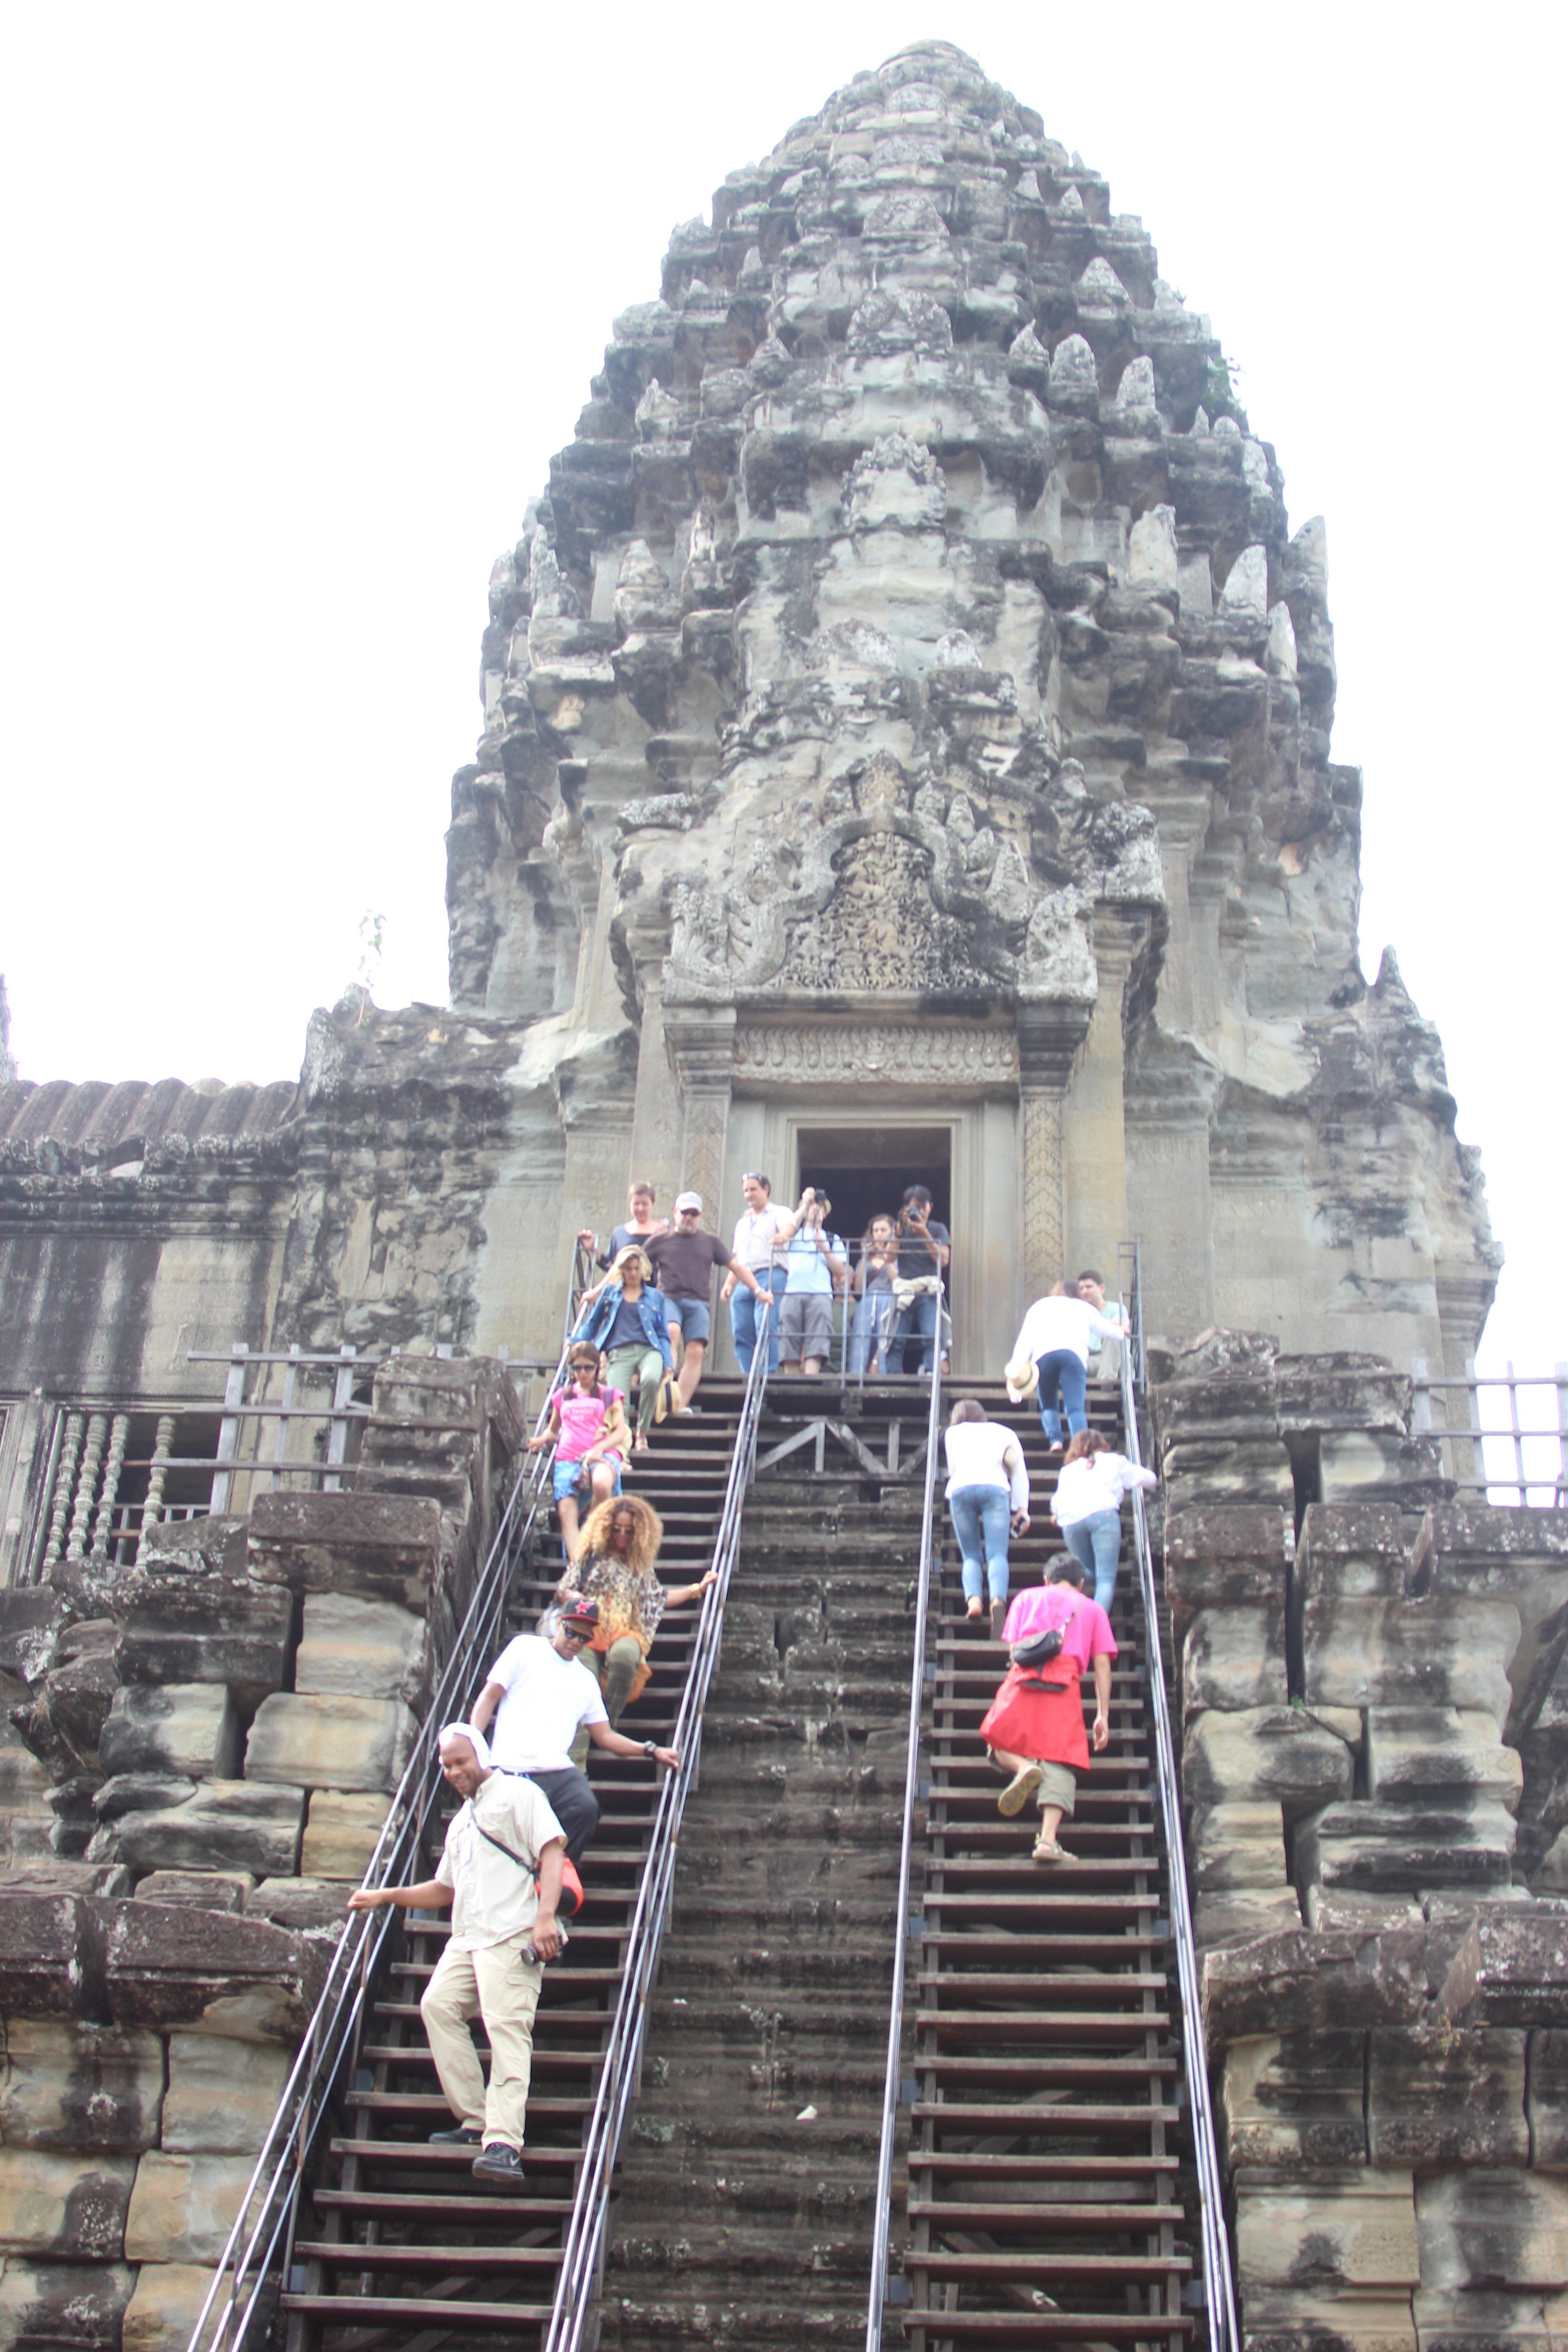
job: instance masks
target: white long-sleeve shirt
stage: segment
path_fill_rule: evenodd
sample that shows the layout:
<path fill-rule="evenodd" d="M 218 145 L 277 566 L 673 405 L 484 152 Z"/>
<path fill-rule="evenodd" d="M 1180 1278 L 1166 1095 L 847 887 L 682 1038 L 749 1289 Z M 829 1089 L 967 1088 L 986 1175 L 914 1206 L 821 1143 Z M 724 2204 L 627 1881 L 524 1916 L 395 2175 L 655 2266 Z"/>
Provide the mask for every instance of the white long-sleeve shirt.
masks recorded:
<path fill-rule="evenodd" d="M 1123 1496 L 1138 1486 L 1150 1491 L 1158 1485 L 1153 1473 L 1109 1450 L 1080 1457 L 1063 1465 L 1051 1503 L 1052 1513 L 1058 1526 L 1065 1528 L 1107 1510 L 1120 1510 Z"/>
<path fill-rule="evenodd" d="M 1101 1314 L 1084 1299 L 1062 1296 L 1039 1298 L 1026 1312 L 1012 1353 L 1015 1359 L 1036 1360 L 1058 1349 L 1071 1349 L 1087 1367 L 1090 1332 L 1119 1339 L 1125 1338 L 1128 1328 L 1124 1322 Z"/>
<path fill-rule="evenodd" d="M 1005 1424 L 987 1420 L 955 1423 L 948 1427 L 943 1440 L 949 1474 L 945 1492 L 950 1496 L 959 1489 L 977 1486 L 1008 1487 L 1012 1513 L 1027 1514 L 1029 1504 L 1029 1481 L 1021 1446 L 1015 1432 Z"/>

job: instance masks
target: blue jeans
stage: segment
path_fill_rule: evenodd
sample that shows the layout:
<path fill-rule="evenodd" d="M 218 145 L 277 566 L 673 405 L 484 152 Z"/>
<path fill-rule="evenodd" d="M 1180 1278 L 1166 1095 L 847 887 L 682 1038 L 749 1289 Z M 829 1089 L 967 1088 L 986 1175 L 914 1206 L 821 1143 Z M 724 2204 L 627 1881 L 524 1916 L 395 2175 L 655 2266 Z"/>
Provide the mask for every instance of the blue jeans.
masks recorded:
<path fill-rule="evenodd" d="M 756 1347 L 756 1302 L 751 1290 L 739 1285 L 729 1302 L 736 1356 L 742 1376 L 749 1372 Z M 776 1266 L 765 1272 L 752 1269 L 759 1285 L 771 1292 L 774 1304 L 770 1319 L 768 1365 L 769 1374 L 776 1370 L 781 1353 L 778 1302 L 783 1295 L 787 1276 L 785 1268 Z"/>
<path fill-rule="evenodd" d="M 933 1368 L 940 1300 L 934 1293 L 917 1295 L 900 1314 L 894 1329 L 892 1350 L 898 1370 L 903 1370 L 903 1341 L 909 1338 L 919 1338 L 923 1341 L 919 1370 L 921 1374 L 929 1374 Z"/>
<path fill-rule="evenodd" d="M 1121 1511 L 1106 1509 L 1061 1529 L 1068 1549 L 1094 1580 L 1094 1598 L 1102 1609 L 1109 1612 L 1114 1594 L 1120 1554 Z"/>
<path fill-rule="evenodd" d="M 1061 1424 L 1058 1411 L 1058 1388 L 1070 1433 L 1077 1434 L 1087 1429 L 1086 1399 L 1087 1368 L 1083 1360 L 1070 1348 L 1050 1350 L 1037 1360 L 1039 1378 L 1038 1401 L 1041 1422 L 1048 1443 L 1054 1446 L 1061 1444 Z"/>
<path fill-rule="evenodd" d="M 871 1354 L 876 1351 L 880 1361 L 885 1347 L 893 1303 L 890 1288 L 868 1290 L 856 1304 L 848 1349 L 847 1370 L 850 1378 L 863 1378 L 868 1370 Z M 880 1368 L 885 1371 L 888 1368 L 884 1361 Z"/>
<path fill-rule="evenodd" d="M 981 1600 L 987 1574 L 991 1601 L 1005 1601 L 1009 1586 L 1008 1542 L 1010 1530 L 1010 1496 L 1006 1487 L 973 1486 L 955 1490 L 949 1497 L 949 1509 L 963 1557 L 963 1588 L 966 1601 Z"/>

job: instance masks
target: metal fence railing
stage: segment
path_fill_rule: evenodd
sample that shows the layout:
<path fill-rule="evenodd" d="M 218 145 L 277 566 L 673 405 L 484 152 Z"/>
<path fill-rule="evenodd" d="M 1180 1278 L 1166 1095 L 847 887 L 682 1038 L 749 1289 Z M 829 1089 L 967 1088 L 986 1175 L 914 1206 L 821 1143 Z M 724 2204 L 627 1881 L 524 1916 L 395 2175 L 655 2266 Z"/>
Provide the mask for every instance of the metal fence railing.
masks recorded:
<path fill-rule="evenodd" d="M 327 2124 L 357 2045 L 359 2032 L 387 1937 L 401 1917 L 395 1906 L 350 1914 L 331 1957 L 324 1985 L 189 2342 L 189 2352 L 239 2352 L 277 2275 L 287 2273 L 296 2231 L 299 2201 L 323 2125 Z M 426 1825 L 444 1788 L 437 1749 L 439 1727 L 463 1713 L 475 1658 L 494 1655 L 516 1562 L 550 1500 L 552 1449 L 526 1457 L 511 1488 L 469 1603 L 363 1876 L 366 1887 L 403 1884 L 421 1848 Z M 556 1376 L 565 1378 L 564 1346 Z"/>
<path fill-rule="evenodd" d="M 703 1711 L 721 1650 L 722 1618 L 738 1552 L 744 1500 L 755 1455 L 758 1426 L 767 1380 L 769 1303 L 758 1305 L 757 1340 L 749 1371 L 711 1559 L 720 1577 L 703 1598 L 689 1671 L 670 1740 L 681 1758 L 660 1789 L 625 1954 L 622 1981 L 587 2130 L 551 2319 L 545 2336 L 545 2352 L 580 2352 L 602 2273 L 612 2179 L 628 2113 L 636 2092 L 661 1943 L 672 1906 L 676 1862 L 685 1806 L 698 1774 Z"/>
<path fill-rule="evenodd" d="M 1209 2352 L 1240 2352 L 1230 2241 L 1225 2213 L 1224 2183 L 1210 2087 L 1197 1960 L 1184 1849 L 1179 1769 L 1161 1639 L 1159 1599 L 1142 1491 L 1132 1490 L 1135 1559 L 1143 1614 L 1150 1705 L 1154 1728 L 1154 1769 L 1168 1866 L 1171 1941 L 1174 1950 L 1183 2020 L 1183 2061 L 1192 2128 L 1198 2226 L 1207 2305 Z M 1121 1353 L 1125 1456 L 1142 1467 L 1139 1411 L 1146 1385 L 1141 1252 L 1136 1243 L 1119 1247 L 1119 1282 L 1131 1332 Z"/>
<path fill-rule="evenodd" d="M 866 2352 L 878 2352 L 882 2341 L 891 2231 L 891 2191 L 904 2023 L 903 2014 L 916 1813 L 919 1801 L 922 1717 L 927 1685 L 927 1653 L 931 1587 L 937 1572 L 936 1486 L 941 1452 L 942 1352 L 939 1347 L 933 1357 L 926 1441 L 921 1548 L 913 1633 L 899 1877 L 895 1914 L 894 1952 L 881 2115 L 866 2330 Z"/>
<path fill-rule="evenodd" d="M 1474 1359 L 1468 1359 L 1461 1377 L 1433 1375 L 1426 1358 L 1412 1360 L 1413 1431 L 1437 1440 L 1445 1474 L 1454 1480 L 1461 1496 L 1478 1496 L 1502 1507 L 1568 1508 L 1568 1363 L 1558 1362 L 1551 1374 L 1519 1374 L 1510 1360 L 1500 1373 L 1479 1373 Z"/>

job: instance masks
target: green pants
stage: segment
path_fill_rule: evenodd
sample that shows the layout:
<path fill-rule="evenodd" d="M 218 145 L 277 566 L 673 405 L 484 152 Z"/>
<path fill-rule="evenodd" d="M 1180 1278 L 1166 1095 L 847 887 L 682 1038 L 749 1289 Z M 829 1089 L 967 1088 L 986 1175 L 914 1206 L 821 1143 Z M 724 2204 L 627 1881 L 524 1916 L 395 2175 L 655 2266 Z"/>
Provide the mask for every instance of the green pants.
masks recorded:
<path fill-rule="evenodd" d="M 636 1344 L 618 1348 L 606 1357 L 607 1376 L 611 1384 L 629 1394 L 633 1374 L 640 1375 L 636 1426 L 644 1434 L 653 1426 L 659 1383 L 665 1370 L 660 1351 L 652 1347 Z"/>

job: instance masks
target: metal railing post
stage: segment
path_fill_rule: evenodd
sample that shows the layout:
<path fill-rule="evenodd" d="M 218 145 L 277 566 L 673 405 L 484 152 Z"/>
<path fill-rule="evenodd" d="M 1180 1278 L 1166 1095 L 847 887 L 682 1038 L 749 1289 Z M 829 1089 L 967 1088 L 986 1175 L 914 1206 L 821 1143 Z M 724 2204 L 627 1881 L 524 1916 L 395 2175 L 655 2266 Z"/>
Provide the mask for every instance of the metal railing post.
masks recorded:
<path fill-rule="evenodd" d="M 1188 1889 L 1178 1769 L 1160 1640 L 1157 1591 L 1142 1489 L 1132 1489 L 1136 1562 L 1143 1608 L 1150 1701 L 1155 1729 L 1155 1767 L 1168 1865 L 1171 1939 L 1175 1950 L 1184 2024 L 1183 2056 L 1191 2119 L 1208 2314 L 1210 2352 L 1240 2352 L 1229 2235 L 1225 2218 L 1224 2184 L 1212 2105 L 1195 1945 Z M 1130 1342 L 1122 1349 L 1121 1393 L 1127 1459 L 1142 1466 L 1137 1409 L 1144 1384 L 1144 1345 L 1140 1249 L 1135 1243 L 1130 1250 L 1132 1291 Z"/>
<path fill-rule="evenodd" d="M 942 1316 L 945 1287 L 938 1282 L 936 1332 L 932 1355 L 922 1504 L 921 1538 L 912 1648 L 899 1882 L 895 1913 L 894 1946 L 865 2343 L 868 2352 L 880 2352 L 890 2244 L 892 2169 L 900 2071 L 914 1826 L 919 1790 L 921 1725 L 926 1685 L 926 1658 L 931 1591 L 935 1565 L 935 1488 L 939 1454 L 942 1379 Z"/>

